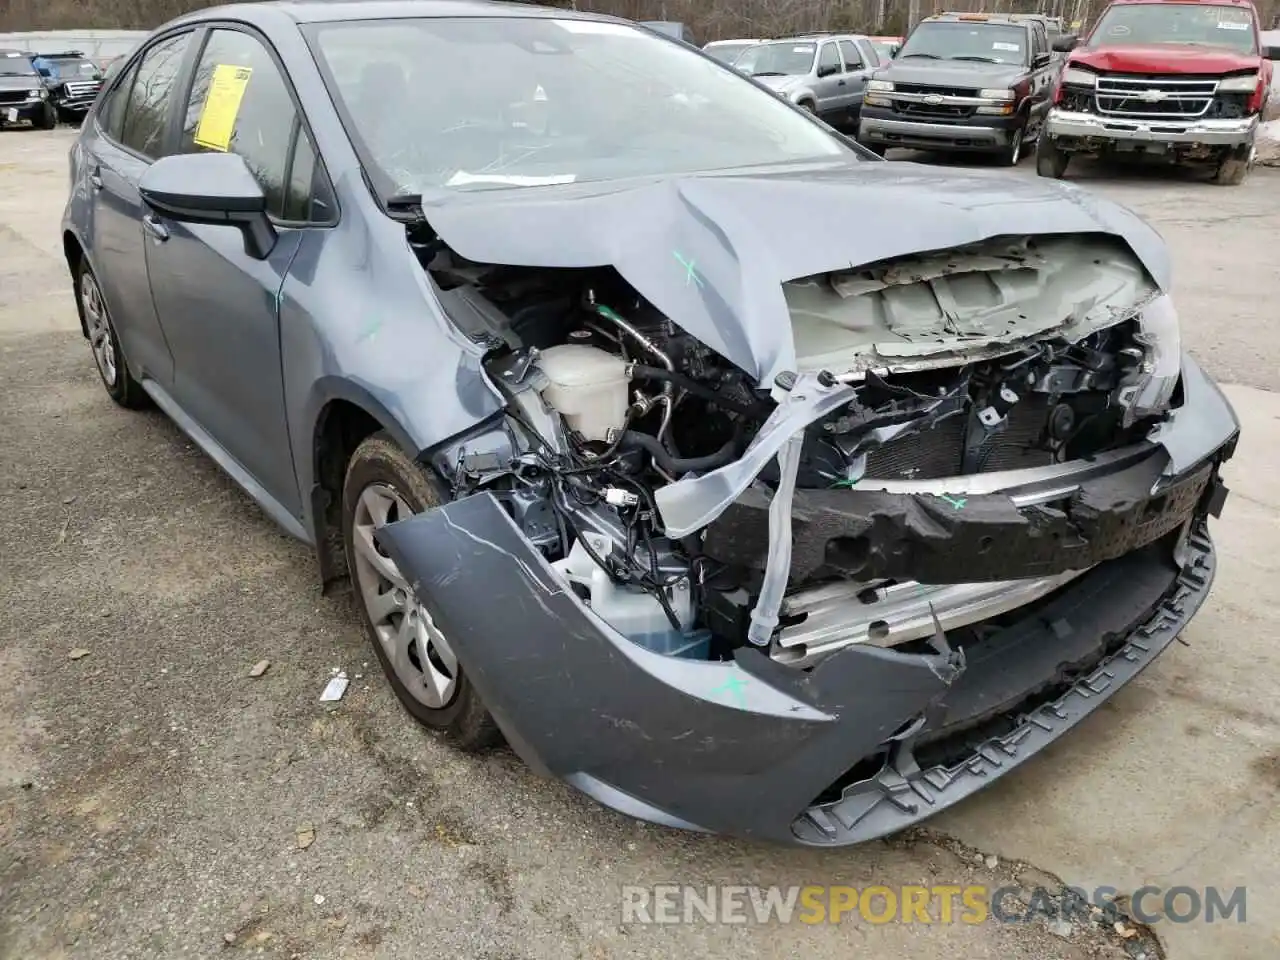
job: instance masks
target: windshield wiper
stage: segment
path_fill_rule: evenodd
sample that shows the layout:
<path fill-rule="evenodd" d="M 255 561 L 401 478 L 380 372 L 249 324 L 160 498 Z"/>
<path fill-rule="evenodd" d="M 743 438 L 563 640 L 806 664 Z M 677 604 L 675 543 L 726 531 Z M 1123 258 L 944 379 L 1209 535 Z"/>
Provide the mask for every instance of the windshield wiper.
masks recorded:
<path fill-rule="evenodd" d="M 929 53 L 910 53 L 902 54 L 900 53 L 897 59 L 916 58 L 924 58 L 938 60 L 942 59 L 940 56 Z"/>
<path fill-rule="evenodd" d="M 951 56 L 949 59 L 956 61 L 967 61 L 991 63 L 1002 63 L 1003 61 L 993 58 L 983 56 L 969 55 Z"/>
<path fill-rule="evenodd" d="M 786 73 L 775 71 L 762 71 L 750 74 L 754 77 L 786 76 Z"/>

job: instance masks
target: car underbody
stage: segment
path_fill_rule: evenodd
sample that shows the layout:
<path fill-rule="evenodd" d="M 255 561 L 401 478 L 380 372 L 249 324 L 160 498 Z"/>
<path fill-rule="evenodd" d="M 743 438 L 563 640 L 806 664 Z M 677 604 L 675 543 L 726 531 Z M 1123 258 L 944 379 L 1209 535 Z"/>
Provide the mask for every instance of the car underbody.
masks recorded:
<path fill-rule="evenodd" d="M 898 829 L 960 799 L 1059 736 L 1151 661 L 1178 633 L 1206 597 L 1215 565 L 1206 522 L 1227 496 L 1218 469 L 1232 453 L 1239 427 L 1224 397 L 1177 345 L 1173 309 L 1131 239 L 1108 231 L 1004 234 L 793 277 L 778 284 L 785 315 L 755 316 L 737 300 L 734 325 L 717 320 L 711 280 L 677 249 L 684 289 L 701 298 L 713 323 L 678 323 L 633 263 L 535 265 L 468 258 L 431 225 L 431 213 L 408 226 L 409 240 L 454 324 L 484 350 L 484 370 L 505 408 L 428 455 L 455 498 L 447 505 L 384 527 L 377 533 L 512 745 L 532 767 L 564 778 L 600 801 L 637 817 L 688 828 L 817 845 L 857 842 Z"/>

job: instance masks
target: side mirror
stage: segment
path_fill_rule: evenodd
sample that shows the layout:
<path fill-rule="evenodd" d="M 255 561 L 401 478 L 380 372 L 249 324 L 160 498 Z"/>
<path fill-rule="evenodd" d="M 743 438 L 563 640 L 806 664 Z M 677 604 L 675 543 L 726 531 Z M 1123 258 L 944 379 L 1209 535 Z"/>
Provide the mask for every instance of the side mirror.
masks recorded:
<path fill-rule="evenodd" d="M 858 62 L 853 64 L 846 63 L 845 68 L 847 72 L 856 72 L 865 69 L 865 64 Z"/>
<path fill-rule="evenodd" d="M 1044 66 L 1050 63 L 1052 59 L 1052 54 L 1047 52 L 1036 53 L 1033 59 L 1033 66 L 1038 67 Z"/>
<path fill-rule="evenodd" d="M 256 259 L 266 259 L 276 242 L 275 230 L 267 216 L 265 194 L 241 157 L 232 153 L 175 154 L 158 160 L 145 171 L 139 180 L 139 193 L 146 205 L 163 216 L 184 223 L 233 226 L 242 232 L 246 254 Z"/>
<path fill-rule="evenodd" d="M 838 65 L 819 65 L 816 72 L 816 76 L 819 78 L 825 78 L 836 74 L 840 72 L 840 69 Z"/>
<path fill-rule="evenodd" d="M 1055 52 L 1069 52 L 1075 49 L 1079 45 L 1080 39 L 1078 35 L 1061 35 L 1054 38 L 1052 42 L 1052 50 Z"/>
<path fill-rule="evenodd" d="M 1268 46 L 1263 48 L 1263 58 L 1274 61 L 1280 60 L 1280 46 Z"/>

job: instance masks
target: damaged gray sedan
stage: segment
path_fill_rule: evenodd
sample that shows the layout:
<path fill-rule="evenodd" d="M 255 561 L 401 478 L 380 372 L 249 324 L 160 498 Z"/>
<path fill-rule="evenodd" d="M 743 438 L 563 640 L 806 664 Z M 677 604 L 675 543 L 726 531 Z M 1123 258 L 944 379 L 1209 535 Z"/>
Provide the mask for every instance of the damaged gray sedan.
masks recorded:
<path fill-rule="evenodd" d="M 1216 567 L 1207 522 L 1227 498 L 1219 470 L 1236 445 L 1239 423 L 1221 392 L 1182 349 L 1165 247 L 1132 213 L 1069 185 L 884 162 L 704 54 L 616 20 L 528 6 L 373 2 L 214 7 L 164 26 L 114 75 L 75 145 L 64 241 L 87 337 L 107 391 L 122 405 L 157 402 L 288 531 L 314 545 L 325 585 L 350 577 L 373 646 L 396 694 L 415 718 L 474 750 L 504 739 L 532 766 L 629 815 L 672 826 L 821 847 L 877 838 L 940 811 L 1014 768 L 1077 724 L 1163 651 L 1205 601 Z"/>

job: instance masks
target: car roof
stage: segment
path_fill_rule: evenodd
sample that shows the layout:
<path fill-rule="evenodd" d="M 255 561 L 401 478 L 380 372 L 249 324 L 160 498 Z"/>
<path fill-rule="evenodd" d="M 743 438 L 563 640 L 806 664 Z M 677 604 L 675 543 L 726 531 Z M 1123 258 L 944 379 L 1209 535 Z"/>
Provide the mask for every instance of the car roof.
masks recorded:
<path fill-rule="evenodd" d="M 242 3 L 202 8 L 177 19 L 185 23 L 229 18 L 257 22 L 282 15 L 298 23 L 411 18 L 451 18 L 466 17 L 555 18 L 617 22 L 624 22 L 617 18 L 571 10 L 498 0 L 277 0 L 263 3 Z"/>
<path fill-rule="evenodd" d="M 954 22 L 972 22 L 976 23 L 987 22 L 1008 25 L 1022 25 L 1028 21 L 1026 17 L 1014 14 L 980 13 L 962 13 L 948 12 L 938 14 L 925 18 L 921 22 L 931 21 Z"/>
<path fill-rule="evenodd" d="M 1201 4 L 1243 7 L 1255 9 L 1254 4 L 1249 0 L 1112 0 L 1111 5 L 1158 4 Z"/>

